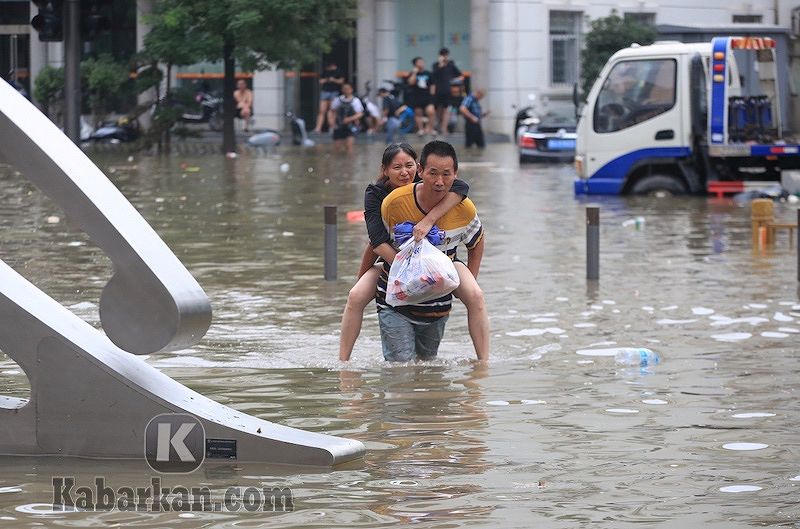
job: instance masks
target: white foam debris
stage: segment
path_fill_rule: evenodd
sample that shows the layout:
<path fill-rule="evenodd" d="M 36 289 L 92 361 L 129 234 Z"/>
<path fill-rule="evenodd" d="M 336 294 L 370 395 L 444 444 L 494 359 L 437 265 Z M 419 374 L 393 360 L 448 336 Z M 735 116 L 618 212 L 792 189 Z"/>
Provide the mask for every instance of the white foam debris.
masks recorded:
<path fill-rule="evenodd" d="M 732 342 L 744 340 L 748 339 L 753 336 L 751 333 L 741 332 L 734 332 L 732 333 L 728 333 L 722 334 L 712 335 L 712 338 L 718 341 L 727 342 Z"/>
<path fill-rule="evenodd" d="M 762 338 L 763 337 L 770 338 L 785 338 L 789 336 L 789 334 L 780 332 L 766 331 L 761 333 Z"/>
<path fill-rule="evenodd" d="M 677 305 L 669 305 L 671 306 L 666 306 L 661 308 L 660 310 L 665 311 L 671 311 L 675 310 L 679 308 Z"/>
<path fill-rule="evenodd" d="M 791 322 L 795 319 L 781 312 L 775 312 L 773 318 L 775 321 L 786 322 Z"/>
<path fill-rule="evenodd" d="M 769 319 L 762 317 L 755 316 L 751 317 L 733 318 L 719 315 L 715 315 L 710 317 L 712 321 L 711 326 L 725 326 L 740 323 L 745 323 L 755 326 L 771 321 Z"/>
<path fill-rule="evenodd" d="M 762 487 L 753 485 L 733 485 L 729 486 L 725 486 L 718 489 L 722 492 L 731 493 L 748 492 L 752 492 L 762 490 Z"/>
<path fill-rule="evenodd" d="M 679 325 L 691 323 L 698 321 L 695 319 L 660 319 L 655 322 L 660 325 Z"/>
<path fill-rule="evenodd" d="M 702 307 L 693 307 L 692 309 L 692 313 L 699 316 L 704 315 L 709 315 L 714 314 L 715 311 L 713 309 Z"/>
<path fill-rule="evenodd" d="M 639 413 L 639 410 L 622 408 L 610 408 L 605 410 L 606 412 L 620 414 L 634 414 Z"/>
<path fill-rule="evenodd" d="M 750 451 L 763 449 L 768 447 L 770 445 L 763 443 L 734 442 L 732 443 L 727 443 L 722 446 L 725 450 L 742 451 Z"/>
<path fill-rule="evenodd" d="M 758 418 L 769 417 L 773 417 L 777 414 L 766 412 L 747 412 L 745 413 L 738 413 L 731 416 L 734 418 Z"/>
<path fill-rule="evenodd" d="M 514 337 L 525 336 L 540 336 L 546 334 L 553 334 L 560 335 L 565 333 L 565 330 L 555 327 L 549 327 L 542 329 L 523 329 L 519 331 L 511 331 L 506 333 L 506 335 Z"/>
<path fill-rule="evenodd" d="M 781 327 L 777 330 L 780 332 L 788 333 L 792 334 L 796 334 L 800 333 L 800 330 L 790 327 Z"/>

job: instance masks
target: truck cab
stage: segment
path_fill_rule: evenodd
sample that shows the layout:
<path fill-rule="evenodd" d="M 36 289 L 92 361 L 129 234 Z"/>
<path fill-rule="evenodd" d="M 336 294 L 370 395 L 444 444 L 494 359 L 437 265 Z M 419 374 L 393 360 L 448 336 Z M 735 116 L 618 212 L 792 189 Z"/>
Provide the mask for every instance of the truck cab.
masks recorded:
<path fill-rule="evenodd" d="M 660 42 L 650 46 L 633 46 L 615 53 L 604 67 L 588 96 L 578 124 L 575 167 L 578 175 L 575 185 L 576 194 L 665 194 L 706 193 L 718 182 L 741 184 L 780 180 L 780 169 L 797 167 L 797 149 L 784 141 L 776 107 L 778 103 L 774 53 L 769 47 L 770 39 L 722 37 L 707 43 Z M 744 94 L 734 49 L 755 51 L 762 94 Z M 752 114 L 750 122 L 742 118 L 741 109 Z"/>

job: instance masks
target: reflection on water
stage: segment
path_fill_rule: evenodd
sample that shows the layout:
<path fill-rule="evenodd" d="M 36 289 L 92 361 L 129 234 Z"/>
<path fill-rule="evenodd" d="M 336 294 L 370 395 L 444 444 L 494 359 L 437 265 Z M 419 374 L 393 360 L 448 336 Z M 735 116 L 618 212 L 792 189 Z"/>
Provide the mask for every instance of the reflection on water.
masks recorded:
<path fill-rule="evenodd" d="M 369 146 L 352 158 L 331 157 L 324 147 L 228 160 L 213 157 L 124 160 L 108 157 L 98 162 L 204 286 L 214 306 L 214 322 L 205 340 L 191 350 L 151 355 L 148 361 L 187 385 L 227 405 L 281 424 L 360 439 L 369 447 L 365 461 L 332 472 L 253 465 L 206 465 L 190 476 L 164 476 L 171 485 L 208 486 L 221 494 L 227 486 L 290 486 L 297 511 L 280 514 L 184 513 L 45 513 L 52 495 L 51 476 L 72 475 L 85 484 L 101 474 L 117 486 L 145 485 L 151 476 L 144 462 L 111 462 L 7 457 L 0 459 L 0 526 L 275 527 L 372 527 L 413 522 L 423 527 L 574 527 L 597 521 L 601 526 L 730 527 L 796 523 L 799 515 L 793 495 L 800 471 L 796 459 L 798 357 L 795 346 L 800 329 L 795 253 L 784 245 L 762 255 L 750 249 L 749 209 L 724 199 L 592 197 L 601 207 L 601 281 L 585 282 L 585 203 L 573 198 L 569 166 L 518 166 L 512 145 L 464 154 L 462 171 L 488 233 L 481 280 L 490 310 L 493 339 L 492 364 L 474 367 L 463 306 L 455 305 L 437 361 L 390 367 L 381 360 L 377 320 L 370 306 L 351 364 L 337 362 L 338 321 L 366 239 L 363 224 L 346 222 L 345 211 L 361 209 L 364 185 L 374 177 L 381 147 Z M 0 257 L 77 314 L 98 327 L 97 300 L 111 272 L 108 260 L 44 197 L 9 167 L 0 165 Z M 340 281 L 322 281 L 323 205 L 339 206 Z M 647 369 L 615 364 L 613 357 L 575 352 L 642 346 L 657 352 L 663 362 Z M 23 397 L 30 391 L 25 376 L 11 360 L 0 356 L 0 395 Z M 792 222 L 795 210 L 777 205 L 778 218 Z"/>

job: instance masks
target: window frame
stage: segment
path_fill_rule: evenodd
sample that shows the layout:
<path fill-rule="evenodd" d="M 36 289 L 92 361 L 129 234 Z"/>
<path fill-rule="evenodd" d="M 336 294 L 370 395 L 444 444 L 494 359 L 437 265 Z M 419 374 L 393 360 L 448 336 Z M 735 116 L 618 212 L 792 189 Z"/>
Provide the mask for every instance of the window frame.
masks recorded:
<path fill-rule="evenodd" d="M 672 110 L 676 107 L 678 95 L 678 61 L 673 57 L 655 57 L 651 58 L 641 58 L 623 59 L 616 62 L 604 79 L 597 97 L 592 114 L 592 129 L 595 134 L 609 134 L 618 133 L 647 122 Z M 659 112 L 643 120 L 631 123 L 613 130 L 598 130 L 598 120 L 601 96 L 606 87 L 605 86 L 615 69 L 622 64 L 641 63 L 646 62 L 670 62 L 673 66 L 672 98 L 670 106 L 666 107 Z"/>
<path fill-rule="evenodd" d="M 549 48 L 548 58 L 549 62 L 548 75 L 549 86 L 552 88 L 567 88 L 580 81 L 580 56 L 583 45 L 584 23 L 584 15 L 583 11 L 573 10 L 553 9 L 548 11 L 548 40 Z M 556 41 L 568 43 L 573 41 L 575 48 L 574 57 L 568 57 L 568 59 L 572 59 L 573 63 L 568 60 L 564 66 L 564 81 L 555 81 L 555 67 L 556 63 L 554 56 L 555 49 L 554 44 Z M 566 15 L 572 19 L 572 33 L 553 33 L 553 14 Z M 569 78 L 574 76 L 574 80 Z"/>

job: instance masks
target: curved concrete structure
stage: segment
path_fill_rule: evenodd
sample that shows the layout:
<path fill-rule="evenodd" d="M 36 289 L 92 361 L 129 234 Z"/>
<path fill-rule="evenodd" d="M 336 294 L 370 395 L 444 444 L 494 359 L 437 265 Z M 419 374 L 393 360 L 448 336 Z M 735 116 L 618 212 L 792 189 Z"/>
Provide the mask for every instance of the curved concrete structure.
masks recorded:
<path fill-rule="evenodd" d="M 0 156 L 10 162 L 64 209 L 114 261 L 114 276 L 104 290 L 100 302 L 101 322 L 107 336 L 93 328 L 0 261 L 0 350 L 16 361 L 30 379 L 31 399 L 26 400 L 0 396 L 0 454 L 27 455 L 54 455 L 128 459 L 145 457 L 145 430 L 152 419 L 164 413 L 190 414 L 204 425 L 206 456 L 295 465 L 331 466 L 363 457 L 365 449 L 361 442 L 281 426 L 233 410 L 192 391 L 128 352 L 144 353 L 187 346 L 200 340 L 211 323 L 211 307 L 203 290 L 153 230 L 80 149 L 73 145 L 50 121 L 6 83 L 0 79 Z M 178 433 L 171 441 L 170 458 L 180 457 Z"/>

